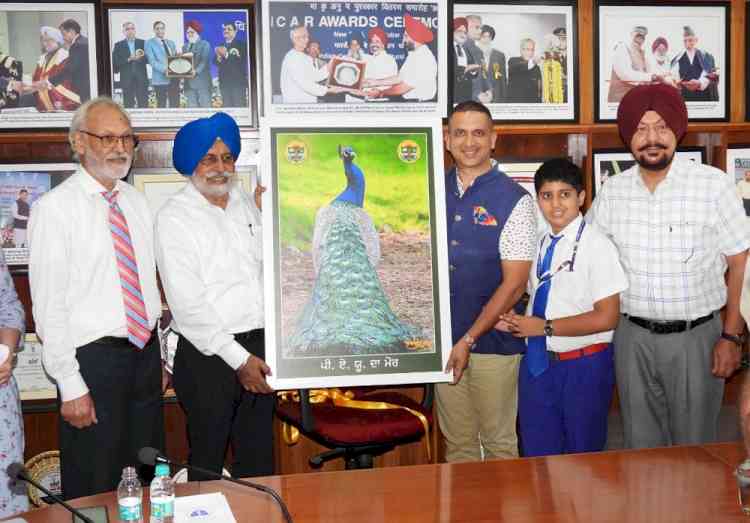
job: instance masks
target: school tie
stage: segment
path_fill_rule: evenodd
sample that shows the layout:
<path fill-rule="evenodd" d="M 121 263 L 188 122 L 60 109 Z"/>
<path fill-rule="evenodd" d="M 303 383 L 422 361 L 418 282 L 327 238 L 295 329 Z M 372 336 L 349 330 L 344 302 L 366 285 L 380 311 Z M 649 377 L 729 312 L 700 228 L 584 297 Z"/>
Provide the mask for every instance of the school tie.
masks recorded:
<path fill-rule="evenodd" d="M 549 362 L 547 353 L 546 336 L 533 336 L 527 338 L 527 365 L 532 376 L 536 377 L 543 373 L 549 366 Z M 534 298 L 532 315 L 541 318 L 546 318 L 545 314 L 551 285 L 551 278 L 547 278 L 538 286 Z M 563 236 L 557 237 L 550 235 L 550 243 L 544 255 L 541 266 L 537 273 L 544 275 L 550 271 L 554 250 L 557 243 Z"/>
<path fill-rule="evenodd" d="M 126 218 L 117 202 L 118 191 L 101 193 L 109 205 L 109 217 L 110 229 L 113 241 L 125 310 L 128 335 L 128 340 L 139 349 L 143 348 L 152 335 L 148 325 L 147 316 L 139 279 L 138 268 Z"/>

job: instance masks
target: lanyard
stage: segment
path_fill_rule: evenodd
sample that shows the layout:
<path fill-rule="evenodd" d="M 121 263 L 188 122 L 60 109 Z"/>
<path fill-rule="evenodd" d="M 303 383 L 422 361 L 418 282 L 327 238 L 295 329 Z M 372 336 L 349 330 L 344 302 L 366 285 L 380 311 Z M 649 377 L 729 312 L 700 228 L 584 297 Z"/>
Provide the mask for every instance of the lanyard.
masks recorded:
<path fill-rule="evenodd" d="M 583 217 L 576 236 L 572 254 L 570 259 L 564 262 L 553 272 L 548 271 L 544 273 L 540 273 L 542 264 L 541 256 L 542 247 L 545 239 L 544 236 L 540 242 L 540 246 L 538 254 L 537 267 L 537 277 L 540 285 L 550 280 L 555 275 L 567 267 L 569 272 L 573 272 L 574 265 L 581 236 L 586 224 Z"/>

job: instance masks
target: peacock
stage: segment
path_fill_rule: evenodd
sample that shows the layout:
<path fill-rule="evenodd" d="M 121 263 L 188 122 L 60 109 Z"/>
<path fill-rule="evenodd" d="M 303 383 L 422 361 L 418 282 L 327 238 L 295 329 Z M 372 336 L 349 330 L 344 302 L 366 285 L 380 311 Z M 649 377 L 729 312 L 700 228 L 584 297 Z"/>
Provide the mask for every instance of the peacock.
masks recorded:
<path fill-rule="evenodd" d="M 365 191 L 365 174 L 354 162 L 356 154 L 352 147 L 338 145 L 338 154 L 343 163 L 347 186 L 336 198 L 317 212 L 313 234 L 312 257 L 316 277 L 312 293 L 285 345 L 287 357 L 357 355 L 407 352 L 407 343 L 420 339 L 420 330 L 401 322 L 391 308 L 375 268 L 380 260 L 380 244 L 378 234 L 369 215 L 363 208 Z"/>

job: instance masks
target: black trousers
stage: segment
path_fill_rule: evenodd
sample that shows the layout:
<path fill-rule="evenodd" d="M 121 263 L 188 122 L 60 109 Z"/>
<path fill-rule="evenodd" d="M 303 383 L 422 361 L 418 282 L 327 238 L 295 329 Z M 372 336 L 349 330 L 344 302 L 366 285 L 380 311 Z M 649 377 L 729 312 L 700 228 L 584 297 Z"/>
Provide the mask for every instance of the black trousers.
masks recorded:
<path fill-rule="evenodd" d="M 169 108 L 179 108 L 179 79 L 171 79 L 169 85 L 158 85 L 152 86 L 155 92 L 157 103 L 157 107 L 162 108 L 167 107 L 167 100 L 169 103 Z"/>
<path fill-rule="evenodd" d="M 247 88 L 245 84 L 233 85 L 226 85 L 220 84 L 220 89 L 222 97 L 223 107 L 248 107 L 247 96 Z"/>
<path fill-rule="evenodd" d="M 273 447 L 273 418 L 275 402 L 275 394 L 264 395 L 247 392 L 237 379 L 235 371 L 218 356 L 206 356 L 200 352 L 184 337 L 180 336 L 175 357 L 173 382 L 176 394 L 187 416 L 187 430 L 190 448 L 190 464 L 217 472 L 221 472 L 228 446 L 231 440 L 234 460 L 231 469 L 232 476 L 237 478 L 274 474 Z M 235 339 L 251 354 L 264 359 L 264 331 L 260 329 L 235 335 Z M 189 471 L 189 480 L 194 481 L 213 479 L 205 475 Z"/>
<path fill-rule="evenodd" d="M 148 108 L 148 93 L 146 80 L 141 80 L 143 81 L 138 80 L 122 85 L 123 97 L 123 106 L 126 108 L 135 108 L 137 103 L 137 108 Z"/>
<path fill-rule="evenodd" d="M 94 342 L 77 348 L 76 355 L 82 376 L 88 387 L 93 400 L 98 422 L 83 429 L 75 428 L 60 417 L 59 428 L 62 488 L 64 497 L 69 499 L 115 490 L 121 478 L 123 467 L 137 464 L 137 452 L 141 447 L 152 446 L 161 449 L 164 443 L 164 429 L 161 386 L 161 360 L 159 346 L 155 339 L 141 351 L 136 350 L 126 339 L 107 338 L 106 343 Z M 142 480 L 149 481 L 153 474 L 153 467 L 142 466 L 138 472 Z"/>

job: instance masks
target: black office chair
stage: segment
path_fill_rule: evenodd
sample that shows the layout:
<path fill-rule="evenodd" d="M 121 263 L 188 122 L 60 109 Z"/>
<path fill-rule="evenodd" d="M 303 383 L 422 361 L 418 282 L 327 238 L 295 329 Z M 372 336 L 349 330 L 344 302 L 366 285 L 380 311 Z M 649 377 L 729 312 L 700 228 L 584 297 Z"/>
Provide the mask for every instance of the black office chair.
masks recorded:
<path fill-rule="evenodd" d="M 330 449 L 309 459 L 310 466 L 320 468 L 324 462 L 341 457 L 345 460 L 346 469 L 373 468 L 373 458 L 393 449 L 398 445 L 415 441 L 423 437 L 430 437 L 429 430 L 425 430 L 425 420 L 428 428 L 432 426 L 432 406 L 434 394 L 434 384 L 425 384 L 421 403 L 394 389 L 404 387 L 392 387 L 386 390 L 372 387 L 360 387 L 349 389 L 353 394 L 350 399 L 354 401 L 385 403 L 406 408 L 357 408 L 335 405 L 331 398 L 318 392 L 311 402 L 310 389 L 299 389 L 299 396 L 291 400 L 289 393 L 278 400 L 276 412 L 280 419 L 311 439 Z"/>

